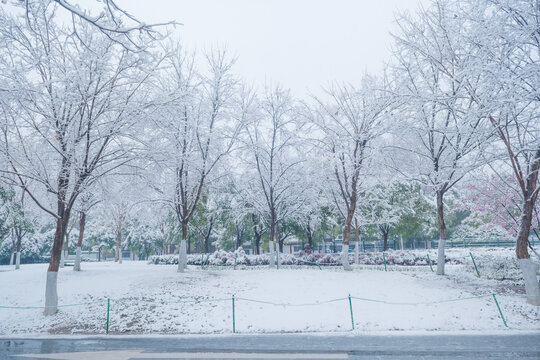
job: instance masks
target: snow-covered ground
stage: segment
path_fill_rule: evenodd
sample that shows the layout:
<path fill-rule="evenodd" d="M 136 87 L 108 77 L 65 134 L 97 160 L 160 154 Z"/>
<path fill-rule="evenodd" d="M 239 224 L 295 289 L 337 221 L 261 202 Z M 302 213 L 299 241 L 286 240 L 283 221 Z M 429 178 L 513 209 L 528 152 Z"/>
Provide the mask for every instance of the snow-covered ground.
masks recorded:
<path fill-rule="evenodd" d="M 338 268 L 324 268 L 320 270 L 315 267 L 271 269 L 265 266 L 239 269 L 223 268 L 203 269 L 193 266 L 182 274 L 176 272 L 176 266 L 166 265 L 158 266 L 140 262 L 123 261 L 124 263 L 83 263 L 83 272 L 75 273 L 70 266 L 61 270 L 58 279 L 60 305 L 95 301 L 99 303 L 63 308 L 54 317 L 44 317 L 40 309 L 12 309 L 0 308 L 0 334 L 51 334 L 74 333 L 101 334 L 105 333 L 107 298 L 111 298 L 110 321 L 110 332 L 118 334 L 160 333 L 169 334 L 196 333 L 232 333 L 232 294 L 236 297 L 235 305 L 236 331 L 241 333 L 262 332 L 350 331 L 351 323 L 348 296 L 403 303 L 427 303 L 509 291 L 508 287 L 501 291 L 501 281 L 474 277 L 467 265 L 447 265 L 448 275 L 443 277 L 437 276 L 426 267 L 410 271 L 382 271 L 378 265 L 371 271 L 368 266 L 357 267 L 350 273 Z M 460 331 L 471 330 L 493 331 L 505 329 L 492 296 L 459 301 L 433 304 L 391 304 L 352 299 L 355 328 L 357 332 L 383 331 Z M 23 265 L 20 271 L 7 266 L 0 267 L 0 306 L 42 306 L 44 302 L 44 290 L 47 264 Z M 510 329 L 540 331 L 540 309 L 526 303 L 523 297 L 499 296 L 498 300 Z M 244 300 L 250 299 L 288 305 L 275 305 Z"/>

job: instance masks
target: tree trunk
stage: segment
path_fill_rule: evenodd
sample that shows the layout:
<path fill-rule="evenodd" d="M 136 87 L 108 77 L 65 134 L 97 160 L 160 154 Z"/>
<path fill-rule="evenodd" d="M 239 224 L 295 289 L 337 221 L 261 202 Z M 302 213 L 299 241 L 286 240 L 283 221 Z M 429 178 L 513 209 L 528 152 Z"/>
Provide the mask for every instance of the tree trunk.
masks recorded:
<path fill-rule="evenodd" d="M 14 265 L 14 261 L 16 252 L 16 237 L 14 229 L 11 229 L 11 239 L 12 243 L 11 252 L 10 262 L 10 266 Z"/>
<path fill-rule="evenodd" d="M 210 251 L 210 235 L 212 234 L 212 230 L 214 227 L 214 220 L 213 216 L 210 220 L 210 224 L 206 233 L 206 235 L 204 239 L 204 252 L 208 254 Z"/>
<path fill-rule="evenodd" d="M 261 234 L 257 232 L 255 232 L 255 252 L 258 256 L 260 253 L 260 248 L 261 238 Z"/>
<path fill-rule="evenodd" d="M 69 213 L 65 212 L 65 206 L 63 202 L 59 200 L 58 205 L 58 213 L 62 215 L 57 220 L 57 222 L 49 266 L 47 271 L 45 301 L 45 306 L 44 315 L 52 315 L 56 313 L 58 304 L 57 287 L 57 279 L 61 256 L 64 236 L 66 229 L 67 218 L 69 220 Z"/>
<path fill-rule="evenodd" d="M 17 238 L 17 248 L 15 264 L 15 269 L 20 269 L 20 262 L 21 248 L 22 236 L 18 235 Z"/>
<path fill-rule="evenodd" d="M 355 241 L 358 242 L 359 242 L 359 226 L 358 221 L 359 220 L 355 219 Z"/>
<path fill-rule="evenodd" d="M 274 234 L 274 239 L 275 237 L 274 243 L 276 246 L 276 265 L 279 269 L 281 258 L 280 260 L 280 255 L 283 251 L 282 246 L 283 248 L 283 239 L 280 243 L 279 230 L 279 226 L 276 222 Z M 281 249 L 280 247 L 281 245 Z"/>
<path fill-rule="evenodd" d="M 179 254 L 178 268 L 177 272 L 184 272 L 184 271 L 187 267 L 187 251 L 186 247 L 187 229 L 187 224 L 186 222 L 182 222 L 182 237 L 180 245 Z"/>
<path fill-rule="evenodd" d="M 313 249 L 313 236 L 310 225 L 309 226 L 309 222 L 306 227 L 306 232 L 308 243 L 310 248 Z"/>
<path fill-rule="evenodd" d="M 274 219 L 272 216 L 270 221 L 269 238 L 269 267 L 273 268 L 274 266 L 275 268 L 275 251 L 274 247 L 275 227 Z"/>
<path fill-rule="evenodd" d="M 121 226 L 118 226 L 116 230 L 116 245 L 115 262 L 117 262 L 120 264 L 122 264 L 122 251 L 121 247 L 122 237 L 122 230 Z"/>
<path fill-rule="evenodd" d="M 60 268 L 64 268 L 65 260 L 65 255 L 66 237 L 66 232 L 64 232 L 64 238 L 62 244 L 62 248 L 60 262 Z"/>
<path fill-rule="evenodd" d="M 348 210 L 348 212 L 343 231 L 342 250 L 341 261 L 345 271 L 351 271 L 352 269 L 349 263 L 348 256 L 348 252 L 350 236 L 351 225 L 355 209 L 354 206 L 351 206 L 351 209 Z"/>
<path fill-rule="evenodd" d="M 162 223 L 160 223 L 160 228 L 163 238 L 163 253 L 164 255 L 168 255 L 169 251 L 168 245 L 167 240 L 168 242 L 168 236 L 166 231 L 165 230 L 165 225 Z"/>
<path fill-rule="evenodd" d="M 443 198 L 444 192 L 439 190 L 436 194 L 438 221 L 440 233 L 440 237 L 438 247 L 437 271 L 437 275 L 444 275 L 445 263 L 445 245 L 447 237 L 445 221 L 444 220 L 444 207 Z"/>
<path fill-rule="evenodd" d="M 260 253 L 260 247 L 262 234 L 259 231 L 258 226 L 256 220 L 256 218 L 254 214 L 252 214 L 253 230 L 255 237 L 255 252 L 258 256 Z"/>
<path fill-rule="evenodd" d="M 362 246 L 364 254 L 366 251 L 366 249 L 365 236 L 362 240 Z"/>
<path fill-rule="evenodd" d="M 79 233 L 76 251 L 76 255 L 75 262 L 73 270 L 76 271 L 80 271 L 81 269 L 81 256 L 82 256 L 81 252 L 82 244 L 84 236 L 85 226 L 86 215 L 85 212 L 82 212 L 80 217 L 79 224 Z"/>
<path fill-rule="evenodd" d="M 390 228 L 391 227 L 387 224 L 383 224 L 385 225 L 380 225 L 378 226 L 382 236 L 383 242 L 383 252 L 387 250 L 388 248 L 388 239 Z"/>
<path fill-rule="evenodd" d="M 242 232 L 238 224 L 235 224 L 236 236 L 236 250 L 240 247 L 242 246 Z"/>
<path fill-rule="evenodd" d="M 540 289 L 536 273 L 537 271 L 537 265 L 530 258 L 528 250 L 529 238 L 534 206 L 530 200 L 524 200 L 522 207 L 522 214 L 516 244 L 516 253 L 521 270 L 523 275 L 527 297 L 527 302 L 534 305 L 540 306 Z"/>

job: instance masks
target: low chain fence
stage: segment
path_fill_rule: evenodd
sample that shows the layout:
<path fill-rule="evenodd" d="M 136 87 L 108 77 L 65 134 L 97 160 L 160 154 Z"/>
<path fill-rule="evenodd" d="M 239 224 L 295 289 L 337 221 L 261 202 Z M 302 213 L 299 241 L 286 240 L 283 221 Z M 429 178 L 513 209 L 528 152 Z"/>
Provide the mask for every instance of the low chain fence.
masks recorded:
<path fill-rule="evenodd" d="M 507 321 L 503 313 L 497 297 L 524 297 L 528 296 L 524 294 L 506 293 L 488 293 L 482 295 L 449 299 L 434 301 L 412 302 L 404 302 L 375 299 L 350 295 L 346 297 L 337 298 L 309 303 L 285 303 L 275 302 L 264 300 L 233 296 L 226 298 L 196 299 L 192 299 L 172 301 L 162 301 L 158 302 L 144 301 L 146 306 L 159 306 L 165 304 L 190 304 L 209 303 L 230 302 L 231 316 L 232 321 L 230 325 L 232 333 L 237 333 L 237 325 L 238 305 L 242 303 L 257 303 L 286 308 L 289 307 L 302 307 L 319 306 L 332 303 L 342 303 L 348 308 L 350 316 L 351 331 L 356 329 L 353 309 L 356 302 L 367 302 L 378 303 L 390 306 L 428 306 L 447 303 L 461 302 L 471 300 L 488 298 L 493 300 L 493 305 L 496 306 L 500 319 L 505 327 L 509 328 Z M 119 299 L 117 300 L 108 298 L 90 302 L 86 302 L 73 304 L 66 304 L 55 306 L 58 308 L 74 307 L 98 304 L 103 304 L 104 319 L 103 328 L 103 332 L 108 335 L 111 325 L 111 316 L 114 310 L 114 303 L 119 304 L 125 300 Z M 42 306 L 0 306 L 0 310 L 5 309 L 5 310 L 14 309 L 19 310 L 42 309 L 49 308 Z"/>

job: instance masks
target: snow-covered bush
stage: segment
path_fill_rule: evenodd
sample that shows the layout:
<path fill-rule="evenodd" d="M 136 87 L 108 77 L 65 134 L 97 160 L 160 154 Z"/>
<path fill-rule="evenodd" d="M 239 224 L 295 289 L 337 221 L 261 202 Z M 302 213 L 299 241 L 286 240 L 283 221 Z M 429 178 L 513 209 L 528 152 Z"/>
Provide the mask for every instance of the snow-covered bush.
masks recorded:
<path fill-rule="evenodd" d="M 21 263 L 41 263 L 48 262 L 50 257 L 50 250 L 54 234 L 49 231 L 45 231 L 43 232 L 39 232 L 35 234 L 29 234 L 22 238 L 21 247 Z M 12 243 L 5 241 L 0 248 L 0 264 L 9 264 L 12 248 Z"/>
<path fill-rule="evenodd" d="M 247 255 L 242 248 L 233 252 L 229 252 L 222 250 L 218 250 L 210 254 L 192 254 L 188 255 L 188 264 L 191 265 L 234 266 L 236 256 L 236 265 L 254 266 L 265 265 L 269 264 L 268 254 L 256 255 Z M 318 264 L 328 266 L 341 266 L 340 253 L 327 254 L 315 253 L 310 254 L 300 253 L 295 255 L 289 254 L 280 254 L 280 265 L 313 265 Z M 426 254 L 418 251 L 394 251 L 390 250 L 385 253 L 386 265 L 417 266 L 428 266 Z M 384 265 L 383 252 L 375 252 L 373 253 L 359 253 L 359 265 Z M 178 263 L 178 255 L 158 255 L 149 257 L 149 263 L 159 265 L 172 265 Z M 464 263 L 463 258 L 453 258 L 449 256 L 446 261 L 450 264 L 460 264 Z M 349 254 L 349 262 L 354 263 L 354 253 Z M 435 265 L 436 261 L 432 258 L 432 264 Z"/>
<path fill-rule="evenodd" d="M 522 275 L 514 250 L 509 248 L 505 249 L 499 248 L 494 249 L 485 249 L 473 251 L 475 262 L 481 277 L 484 278 L 498 280 L 508 280 L 517 285 L 523 285 Z M 470 256 L 466 261 L 467 271 L 477 274 Z M 534 258 L 535 262 L 537 262 L 538 258 Z"/>

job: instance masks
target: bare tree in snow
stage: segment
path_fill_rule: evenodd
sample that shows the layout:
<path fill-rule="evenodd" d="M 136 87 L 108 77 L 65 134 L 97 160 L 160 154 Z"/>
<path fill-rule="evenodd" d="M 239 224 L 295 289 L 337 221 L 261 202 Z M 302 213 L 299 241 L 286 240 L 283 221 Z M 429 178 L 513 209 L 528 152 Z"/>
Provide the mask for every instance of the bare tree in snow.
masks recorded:
<path fill-rule="evenodd" d="M 459 71 L 471 63 L 470 47 L 462 41 L 466 36 L 467 28 L 462 21 L 456 21 L 453 17 L 454 12 L 443 2 L 436 2 L 429 9 L 420 11 L 417 18 L 404 15 L 398 21 L 400 32 L 396 37 L 396 60 L 395 75 L 398 95 L 401 99 L 402 105 L 399 110 L 398 124 L 395 128 L 395 145 L 402 153 L 394 158 L 395 168 L 405 173 L 409 179 L 413 179 L 431 188 L 435 195 L 440 236 L 438 246 L 437 274 L 443 275 L 444 271 L 447 230 L 444 213 L 444 195 L 469 172 L 483 162 L 480 149 L 486 138 L 485 125 L 478 113 L 478 107 L 471 98 L 462 82 L 464 74 Z M 466 79 L 471 87 L 476 87 L 477 78 Z"/>
<path fill-rule="evenodd" d="M 325 169 L 327 176 L 327 183 L 330 195 L 341 215 L 345 220 L 343 232 L 342 262 L 345 270 L 351 270 L 348 258 L 348 252 L 351 227 L 355 214 L 360 188 L 368 173 L 366 163 L 372 152 L 374 140 L 383 132 L 383 119 L 388 111 L 391 100 L 373 78 L 366 77 L 359 89 L 350 85 L 334 86 L 327 91 L 330 100 L 326 102 L 320 99 L 316 99 L 318 106 L 314 112 L 313 118 L 314 122 L 322 134 L 316 139 L 320 145 L 321 154 L 325 162 Z"/>
<path fill-rule="evenodd" d="M 301 127 L 299 114 L 288 91 L 280 87 L 272 89 L 267 89 L 260 100 L 253 96 L 251 103 L 250 118 L 246 126 L 242 159 L 244 163 L 244 171 L 241 175 L 239 190 L 246 203 L 253 208 L 255 213 L 263 218 L 268 228 L 269 238 L 270 266 L 275 266 L 275 251 L 279 251 L 279 226 L 302 206 L 302 195 L 305 189 L 302 179 L 301 171 L 305 158 L 299 146 L 299 139 L 297 135 Z"/>
<path fill-rule="evenodd" d="M 187 265 L 187 255 L 186 242 L 189 223 L 193 216 L 202 197 L 204 188 L 211 182 L 221 161 L 232 150 L 241 127 L 241 116 L 237 115 L 235 104 L 235 90 L 238 82 L 231 72 L 234 61 L 229 58 L 225 50 L 213 50 L 206 55 L 207 70 L 202 72 L 196 69 L 193 58 L 186 55 L 178 45 L 171 49 L 160 78 L 161 96 L 163 104 L 156 109 L 153 123 L 160 131 L 154 142 L 153 148 L 157 178 L 153 186 L 158 198 L 169 205 L 176 215 L 181 227 L 181 236 L 178 271 L 183 272 Z"/>
<path fill-rule="evenodd" d="M 0 148 L 8 160 L 8 167 L 0 169 L 5 178 L 13 178 L 38 207 L 55 219 L 56 229 L 47 276 L 45 314 L 54 314 L 57 310 L 58 300 L 56 286 L 63 242 L 73 207 L 79 196 L 98 179 L 132 160 L 133 136 L 130 131 L 144 109 L 145 100 L 145 83 L 151 75 L 156 62 L 150 53 L 134 54 L 120 47 L 114 41 L 105 41 L 94 33 L 94 28 L 82 24 L 77 37 L 56 23 L 54 11 L 47 2 L 31 8 L 26 21 L 12 18 L 0 10 L 1 23 L 10 25 L 0 27 L 1 56 L 0 65 L 1 82 L 9 87 L 15 96 L 3 98 L 0 102 L 2 129 Z M 84 44 L 79 39 L 84 38 Z"/>

